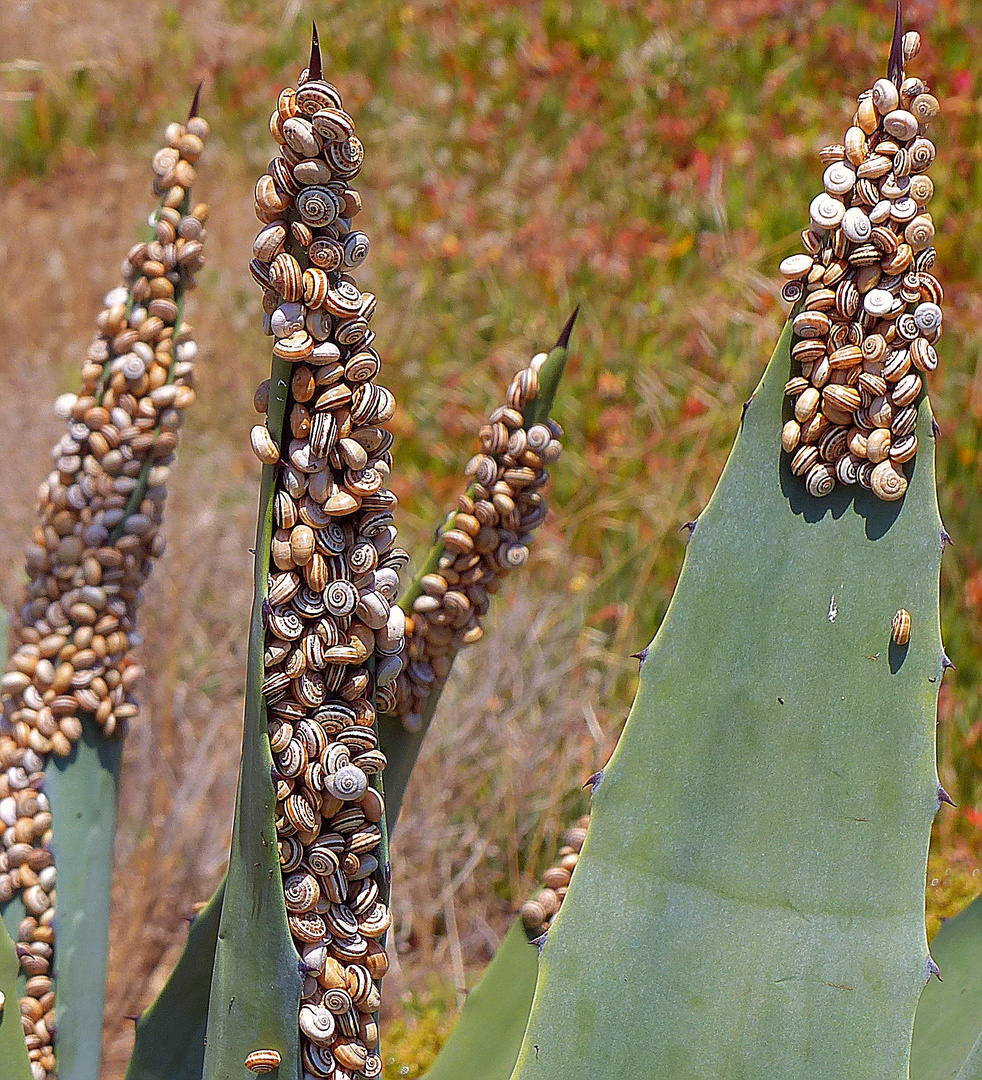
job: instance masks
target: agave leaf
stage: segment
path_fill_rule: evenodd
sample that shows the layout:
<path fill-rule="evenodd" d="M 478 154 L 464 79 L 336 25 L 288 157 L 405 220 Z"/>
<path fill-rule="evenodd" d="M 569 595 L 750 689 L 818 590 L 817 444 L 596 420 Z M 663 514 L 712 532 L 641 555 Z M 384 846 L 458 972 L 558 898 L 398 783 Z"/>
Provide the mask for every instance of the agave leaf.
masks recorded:
<path fill-rule="evenodd" d="M 274 467 L 263 466 L 255 558 L 255 590 L 249 640 L 242 757 L 230 859 L 211 986 L 203 1074 L 205 1080 L 242 1080 L 244 1058 L 255 1049 L 274 1049 L 282 1055 L 278 1080 L 298 1080 L 301 1074 L 298 1026 L 298 1015 L 301 986 L 297 954 L 289 932 L 280 873 L 275 822 L 275 793 L 271 777 L 272 759 L 266 729 L 266 714 L 261 689 L 264 673 L 264 629 L 263 606 L 266 594 L 273 519 Z M 282 432 L 290 370 L 287 363 L 274 358 L 271 374 L 268 425 L 274 436 Z"/>
<path fill-rule="evenodd" d="M 419 729 L 414 732 L 408 731 L 396 715 L 379 717 L 380 748 L 386 755 L 388 763 L 385 771 L 386 817 L 390 834 L 394 831 L 408 782 L 446 683 L 432 691 L 426 703 Z M 543 422 L 549 416 L 567 360 L 569 337 L 578 313 L 578 307 L 566 324 L 555 347 L 551 350 L 539 371 L 539 395 L 526 407 L 524 418 L 526 425 Z M 422 577 L 436 570 L 445 548 L 439 537 L 432 546 L 416 576 L 399 601 L 404 611 L 411 613 L 413 603 L 423 590 L 420 584 Z"/>
<path fill-rule="evenodd" d="M 104 1007 L 113 858 L 122 740 L 106 740 L 91 717 L 83 715 L 83 733 L 66 758 L 50 757 L 46 766 L 46 787 L 54 823 L 52 847 L 58 874 L 58 902 L 56 960 L 58 1015 L 57 1054 L 60 1080 L 99 1080 Z"/>
<path fill-rule="evenodd" d="M 191 924 L 186 945 L 172 973 L 154 1002 L 137 1020 L 135 1042 L 125 1080 L 202 1080 L 209 998 L 225 887 L 224 877 L 213 895 Z"/>
<path fill-rule="evenodd" d="M 3 1007 L 0 1011 L 0 1080 L 33 1080 L 22 1026 L 20 1021 L 18 979 L 19 964 L 16 955 L 14 942 L 8 933 L 4 923 L 0 923 L 0 993 L 5 999 Z"/>
<path fill-rule="evenodd" d="M 911 1055 L 911 1080 L 982 1080 L 982 899 L 977 899 L 954 918 L 947 920 L 932 944 L 932 950 L 945 982 L 932 981 L 924 990 L 917 1009 Z"/>
<path fill-rule="evenodd" d="M 918 420 L 920 449 L 904 501 L 882 504 L 867 491 L 839 488 L 823 501 L 808 497 L 778 450 L 784 385 L 790 371 L 790 324 L 745 413 L 741 430 L 715 493 L 694 529 L 674 598 L 642 665 L 638 694 L 623 734 L 594 794 L 592 820 L 576 874 L 540 957 L 539 980 L 514 1080 L 586 1076 L 603 1080 L 639 1075 L 685 1078 L 767 1076 L 776 1080 L 906 1080 L 915 1005 L 928 976 L 923 886 L 931 821 L 938 806 L 934 747 L 937 695 L 945 663 L 938 622 L 941 525 L 936 502 L 931 407 L 922 400 Z M 912 613 L 910 646 L 890 646 L 891 619 L 900 606 Z"/>
<path fill-rule="evenodd" d="M 515 920 L 477 986 L 468 995 L 466 1004 L 452 1032 L 426 1076 L 426 1080 L 508 1080 L 514 1066 L 526 1027 L 536 980 L 537 964 L 537 949 L 529 943 L 521 920 Z"/>

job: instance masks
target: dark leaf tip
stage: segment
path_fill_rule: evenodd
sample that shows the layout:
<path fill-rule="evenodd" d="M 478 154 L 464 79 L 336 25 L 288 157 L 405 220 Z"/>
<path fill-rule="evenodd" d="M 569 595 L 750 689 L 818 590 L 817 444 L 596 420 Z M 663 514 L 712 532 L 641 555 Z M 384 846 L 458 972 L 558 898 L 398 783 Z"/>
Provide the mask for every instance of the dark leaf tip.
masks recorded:
<path fill-rule="evenodd" d="M 888 79 L 894 83 L 899 90 L 902 82 L 904 65 L 903 50 L 903 25 L 902 0 L 897 0 L 895 22 L 891 51 L 888 66 Z"/>
<path fill-rule="evenodd" d="M 308 78 L 311 80 L 319 80 L 322 76 L 322 61 L 317 30 L 316 23 L 312 23 L 312 36 Z"/>
<path fill-rule="evenodd" d="M 570 316 L 558 338 L 556 344 L 556 348 L 568 348 L 569 339 L 578 316 L 581 305 L 577 305 Z"/>
<path fill-rule="evenodd" d="M 939 805 L 943 803 L 947 804 L 953 807 L 957 805 L 943 786 L 939 785 L 937 791 L 937 797 Z"/>
<path fill-rule="evenodd" d="M 199 115 L 199 111 L 200 97 L 203 86 L 203 82 L 199 82 L 194 94 L 188 116 L 188 120 L 191 120 Z"/>

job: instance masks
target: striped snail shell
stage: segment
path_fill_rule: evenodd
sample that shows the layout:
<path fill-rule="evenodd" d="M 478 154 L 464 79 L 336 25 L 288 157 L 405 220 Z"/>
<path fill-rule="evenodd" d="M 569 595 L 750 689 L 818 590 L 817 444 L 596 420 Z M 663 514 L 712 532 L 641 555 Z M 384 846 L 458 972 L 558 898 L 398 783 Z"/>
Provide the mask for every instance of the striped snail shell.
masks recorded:
<path fill-rule="evenodd" d="M 285 120 L 280 127 L 285 143 L 291 149 L 304 158 L 315 158 L 321 151 L 322 144 L 321 139 L 308 119 L 297 116 Z"/>
<path fill-rule="evenodd" d="M 305 1071 L 315 1077 L 335 1077 L 337 1064 L 329 1048 L 305 1041 L 302 1046 L 302 1060 Z"/>
<path fill-rule="evenodd" d="M 338 241 L 327 237 L 313 240 L 307 250 L 308 257 L 314 265 L 330 273 L 336 271 L 342 266 L 344 259 L 344 249 Z"/>
<path fill-rule="evenodd" d="M 306 863 L 315 874 L 322 877 L 327 877 L 338 869 L 339 863 L 337 853 L 326 845 L 316 841 L 308 850 L 306 856 Z"/>
<path fill-rule="evenodd" d="M 354 121 L 339 105 L 317 110 L 312 116 L 312 126 L 325 142 L 331 143 L 348 140 L 354 134 Z"/>
<path fill-rule="evenodd" d="M 836 475 L 839 481 L 846 485 L 854 485 L 857 481 L 857 472 L 860 462 L 857 458 L 850 453 L 840 458 L 836 464 Z"/>
<path fill-rule="evenodd" d="M 788 303 L 795 303 L 804 294 L 804 285 L 801 279 L 786 281 L 781 290 L 781 295 L 783 300 Z"/>
<path fill-rule="evenodd" d="M 368 787 L 368 778 L 361 768 L 349 764 L 328 775 L 325 788 L 332 796 L 343 801 L 356 801 L 364 795 Z"/>
<path fill-rule="evenodd" d="M 364 232 L 353 231 L 346 236 L 343 242 L 343 257 L 344 265 L 349 268 L 354 268 L 362 264 L 368 256 L 370 248 L 370 239 Z"/>
<path fill-rule="evenodd" d="M 912 459 L 916 454 L 918 444 L 917 435 L 912 432 L 897 439 L 891 447 L 889 456 L 891 461 L 900 464 Z"/>
<path fill-rule="evenodd" d="M 296 201 L 297 208 L 304 222 L 314 227 L 330 225 L 338 217 L 340 210 L 340 201 L 333 191 L 326 187 L 317 185 L 313 185 L 303 189 Z"/>
<path fill-rule="evenodd" d="M 303 873 L 289 875 L 284 882 L 284 896 L 287 910 L 296 913 L 303 913 L 314 908 L 320 898 L 320 888 L 315 877 L 311 874 Z"/>
<path fill-rule="evenodd" d="M 320 1006 L 304 1005 L 300 1007 L 299 1018 L 299 1026 L 302 1033 L 315 1044 L 322 1046 L 329 1046 L 334 1035 L 336 1026 L 334 1015 L 326 1008 Z"/>
<path fill-rule="evenodd" d="M 902 51 L 905 64 L 916 58 L 920 50 L 921 44 L 921 39 L 919 33 L 915 31 L 908 31 L 903 35 L 902 42 Z"/>
<path fill-rule="evenodd" d="M 260 424 L 253 427 L 250 434 L 250 440 L 253 451 L 258 459 L 265 465 L 272 465 L 277 463 L 279 459 L 279 449 L 265 424 Z"/>
<path fill-rule="evenodd" d="M 816 463 L 808 472 L 806 476 L 806 486 L 808 493 L 814 497 L 823 497 L 831 493 L 835 486 L 836 478 L 836 471 L 834 467 L 826 463 Z"/>
<path fill-rule="evenodd" d="M 304 329 L 306 312 L 302 303 L 294 302 L 280 303 L 271 314 L 270 323 L 274 336 L 278 338 L 286 337 Z"/>
<path fill-rule="evenodd" d="M 922 173 L 928 169 L 934 161 L 936 153 L 935 145 L 928 139 L 924 137 L 918 137 L 908 147 L 912 173 Z"/>
<path fill-rule="evenodd" d="M 349 581 L 332 581 L 325 591 L 325 602 L 328 612 L 333 615 L 339 617 L 351 614 L 354 610 L 359 598 L 357 589 Z"/>
<path fill-rule="evenodd" d="M 344 374 L 345 380 L 349 383 L 362 383 L 370 381 L 378 374 L 380 363 L 378 355 L 374 350 L 367 350 L 357 353 L 348 360 L 345 366 Z"/>
<path fill-rule="evenodd" d="M 367 1080 L 376 1080 L 382 1073 L 384 1065 L 383 1061 L 379 1053 L 372 1052 L 367 1055 L 365 1062 L 361 1067 L 359 1071 L 362 1076 Z"/>
<path fill-rule="evenodd" d="M 282 251 L 272 262 L 269 269 L 269 283 L 286 301 L 299 301 L 302 297 L 302 271 L 296 259 L 291 255 Z"/>
<path fill-rule="evenodd" d="M 337 176 L 341 179 L 350 180 L 360 171 L 364 160 L 364 147 L 360 140 L 353 136 L 342 142 L 338 141 L 329 143 L 325 151 L 325 156 Z"/>
<path fill-rule="evenodd" d="M 500 564 L 507 569 L 514 569 L 524 565 L 528 558 L 528 549 L 525 545 L 518 543 L 508 543 L 502 544 L 498 551 L 498 559 Z"/>
<path fill-rule="evenodd" d="M 334 1014 L 339 1014 L 346 1013 L 352 1006 L 352 1002 L 351 997 L 345 989 L 339 988 L 332 988 L 325 991 L 322 1000 L 322 1005 Z"/>
<path fill-rule="evenodd" d="M 278 1051 L 271 1049 L 262 1049 L 251 1052 L 245 1059 L 244 1064 L 246 1069 L 257 1074 L 265 1074 L 275 1070 L 281 1065 L 281 1056 Z"/>
<path fill-rule="evenodd" d="M 311 80 L 304 83 L 297 91 L 295 97 L 295 106 L 298 112 L 306 116 L 312 116 L 323 110 L 330 109 L 340 109 L 342 104 L 341 95 L 333 85 L 323 80 Z"/>
<path fill-rule="evenodd" d="M 908 488 L 908 482 L 902 471 L 891 460 L 886 460 L 874 466 L 870 475 L 870 488 L 882 501 L 896 501 L 902 498 Z"/>
<path fill-rule="evenodd" d="M 891 625 L 891 635 L 894 643 L 901 646 L 905 645 L 909 642 L 911 627 L 911 617 L 909 612 L 905 609 L 899 609 L 894 616 Z"/>
<path fill-rule="evenodd" d="M 340 320 L 335 329 L 335 338 L 339 345 L 351 347 L 361 344 L 366 338 L 369 328 L 366 320 L 359 316 Z"/>
<path fill-rule="evenodd" d="M 303 857 L 303 847 L 298 839 L 294 836 L 279 838 L 278 843 L 279 860 L 282 873 L 290 873 L 299 866 Z"/>

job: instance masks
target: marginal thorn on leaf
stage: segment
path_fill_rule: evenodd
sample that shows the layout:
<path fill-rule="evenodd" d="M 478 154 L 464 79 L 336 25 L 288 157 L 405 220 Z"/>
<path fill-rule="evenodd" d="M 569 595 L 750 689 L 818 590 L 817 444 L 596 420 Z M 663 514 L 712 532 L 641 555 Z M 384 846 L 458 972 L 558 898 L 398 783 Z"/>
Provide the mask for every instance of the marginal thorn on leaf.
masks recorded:
<path fill-rule="evenodd" d="M 941 804 L 945 803 L 953 807 L 957 805 L 947 792 L 943 786 L 939 784 L 937 790 L 937 797 L 939 809 Z"/>
<path fill-rule="evenodd" d="M 198 116 L 201 90 L 203 86 L 203 82 L 199 82 L 194 94 L 188 117 L 189 120 Z"/>
<path fill-rule="evenodd" d="M 902 84 L 904 63 L 903 50 L 903 23 L 902 4 L 901 0 L 897 0 L 895 22 L 891 51 L 888 66 L 888 79 L 894 83 L 898 90 Z"/>
<path fill-rule="evenodd" d="M 741 414 L 741 425 L 745 418 L 747 412 L 753 400 L 753 396 L 744 402 L 742 407 Z"/>
<path fill-rule="evenodd" d="M 567 321 L 556 342 L 556 348 L 568 348 L 569 339 L 580 309 L 580 305 L 577 305 Z"/>
<path fill-rule="evenodd" d="M 310 59 L 308 70 L 310 80 L 320 80 L 322 77 L 322 61 L 317 30 L 316 23 L 312 23 L 312 35 Z"/>
<path fill-rule="evenodd" d="M 649 651 L 649 647 L 647 646 L 639 652 L 631 655 L 631 656 L 639 661 L 639 673 L 644 663 L 647 658 Z"/>
<path fill-rule="evenodd" d="M 942 660 L 942 664 L 943 672 L 950 668 L 951 669 L 956 670 L 956 666 L 954 664 L 947 655 L 943 653 Z"/>
<path fill-rule="evenodd" d="M 688 529 L 690 538 L 694 532 L 698 523 L 698 519 L 693 519 L 680 526 L 678 531 L 680 532 L 684 529 Z"/>
<path fill-rule="evenodd" d="M 583 788 L 590 787 L 591 797 L 594 796 L 599 788 L 604 776 L 604 770 L 602 769 L 590 776 L 583 785 Z"/>
<path fill-rule="evenodd" d="M 932 417 L 932 437 L 936 440 L 941 437 L 941 429 L 936 419 Z"/>
<path fill-rule="evenodd" d="M 939 982 L 943 982 L 940 971 L 940 969 L 930 954 L 928 956 L 926 965 L 927 969 L 927 978 L 929 982 L 932 976 L 937 978 Z"/>
<path fill-rule="evenodd" d="M 954 546 L 953 540 L 943 525 L 941 531 L 942 548 L 946 545 Z"/>
<path fill-rule="evenodd" d="M 548 930 L 539 936 L 531 940 L 530 943 L 536 947 L 538 955 L 541 956 L 542 950 L 546 942 L 548 934 Z"/>

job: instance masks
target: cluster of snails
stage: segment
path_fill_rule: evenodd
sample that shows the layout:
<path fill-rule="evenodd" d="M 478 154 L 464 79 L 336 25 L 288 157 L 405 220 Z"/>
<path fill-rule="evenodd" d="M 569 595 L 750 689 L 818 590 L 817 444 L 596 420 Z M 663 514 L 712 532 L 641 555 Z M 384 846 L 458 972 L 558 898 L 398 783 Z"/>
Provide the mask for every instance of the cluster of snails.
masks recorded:
<path fill-rule="evenodd" d="M 43 781 L 48 755 L 67 756 L 82 732 L 82 717 L 94 718 L 104 736 L 121 735 L 138 709 L 130 691 L 141 670 L 130 653 L 142 641 L 136 627 L 141 590 L 163 548 L 161 527 L 166 490 L 186 407 L 193 403 L 195 343 L 182 317 L 184 295 L 201 263 L 207 206 L 190 207 L 188 192 L 208 129 L 206 121 L 194 115 L 186 123 L 168 126 L 165 146 L 153 156 L 154 190 L 161 200 L 151 220 L 155 238 L 132 248 L 123 263 L 123 284 L 109 292 L 81 369 L 81 391 L 58 398 L 54 411 L 68 426 L 53 450 L 54 469 L 39 488 L 39 520 L 26 553 L 29 582 L 24 603 L 13 622 L 14 650 L 2 679 L 3 715 L 0 724 L 0 904 L 20 893 L 27 913 L 18 930 L 17 952 L 27 983 L 21 1010 L 34 1080 L 55 1076 L 52 972 L 56 873 L 51 850 L 52 819 Z"/>
<path fill-rule="evenodd" d="M 375 781 L 387 762 L 378 747 L 376 712 L 394 708 L 394 681 L 402 668 L 405 617 L 395 601 L 407 553 L 395 545 L 394 496 L 387 488 L 392 437 L 384 426 L 394 411 L 394 398 L 374 380 L 380 365 L 369 324 L 376 302 L 345 272 L 364 260 L 369 239 L 349 226 L 361 200 L 348 185 L 360 168 L 363 150 L 336 88 L 307 71 L 295 90 L 283 90 L 270 125 L 281 150 L 256 188 L 256 212 L 264 226 L 257 237 L 251 271 L 264 290 L 265 329 L 274 336 L 274 366 L 289 363 L 283 431 L 256 425 L 251 446 L 264 465 L 276 467 L 266 620 L 264 693 L 274 766 L 278 844 L 288 922 L 305 973 L 299 1017 L 304 1074 L 336 1080 L 378 1077 L 382 1070 L 375 1017 L 388 960 L 382 943 L 392 918 L 386 901 L 388 872 L 380 851 L 384 805 Z M 256 1050 L 245 1064 L 254 1071 L 269 1071 L 272 1051 Z M 257 393 L 256 409 L 271 414 L 269 381 Z"/>
<path fill-rule="evenodd" d="M 542 878 L 542 888 L 530 899 L 523 904 L 520 913 L 528 936 L 533 939 L 547 932 L 565 897 L 573 872 L 576 867 L 590 820 L 590 814 L 581 817 L 576 825 L 567 830 L 563 837 L 564 843 L 559 852 L 557 864 L 546 870 Z"/>
<path fill-rule="evenodd" d="M 810 203 L 810 227 L 801 234 L 806 251 L 781 262 L 785 300 L 801 303 L 793 322 L 793 358 L 801 371 L 787 382 L 786 393 L 793 403 L 793 416 L 782 428 L 782 447 L 791 457 L 791 469 L 813 496 L 824 497 L 838 484 L 860 484 L 886 502 L 901 499 L 909 486 L 903 467 L 917 452 L 917 404 L 923 388 L 922 375 L 937 368 L 936 343 L 942 333 L 942 287 L 933 275 L 935 227 L 928 209 L 934 186 L 926 171 L 935 159 L 935 148 L 924 132 L 940 107 L 922 80 L 899 75 L 898 84 L 883 78 L 858 98 L 858 109 L 842 143 L 821 150 L 825 190 Z M 913 59 L 919 48 L 919 35 L 909 32 L 903 39 L 903 61 Z"/>
<path fill-rule="evenodd" d="M 472 482 L 439 534 L 443 549 L 437 568 L 420 579 L 421 594 L 413 600 L 411 616 L 406 619 L 406 665 L 397 682 L 397 713 L 410 731 L 419 730 L 429 696 L 446 682 L 457 651 L 483 637 L 482 620 L 503 576 L 526 563 L 533 531 L 545 520 L 547 509 L 541 490 L 549 477 L 545 466 L 560 458 L 562 429 L 552 418 L 526 427 L 522 411 L 537 398 L 539 387 L 538 373 L 548 354 L 540 353 L 511 381 L 505 405 L 496 409 L 480 432 L 482 452 L 472 458 L 465 469 Z"/>

